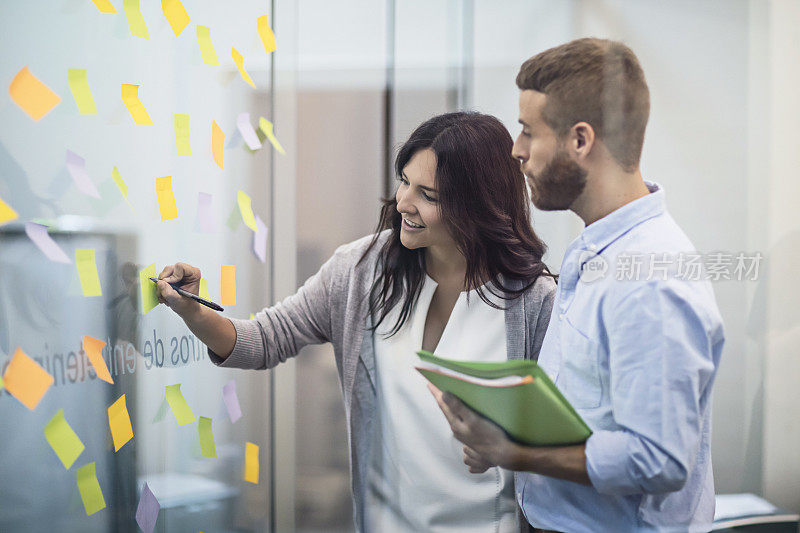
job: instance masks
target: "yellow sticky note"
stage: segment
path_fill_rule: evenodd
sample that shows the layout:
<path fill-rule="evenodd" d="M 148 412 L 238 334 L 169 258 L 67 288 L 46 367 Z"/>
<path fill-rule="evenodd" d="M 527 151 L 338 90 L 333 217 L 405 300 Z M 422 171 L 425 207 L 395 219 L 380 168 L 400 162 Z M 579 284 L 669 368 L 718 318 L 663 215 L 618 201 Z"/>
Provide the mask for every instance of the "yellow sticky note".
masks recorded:
<path fill-rule="evenodd" d="M 7 204 L 0 198 L 0 225 L 1 225 L 18 218 L 18 213 Z"/>
<path fill-rule="evenodd" d="M 265 50 L 268 53 L 272 52 L 276 50 L 276 45 L 274 33 L 269 26 L 268 19 L 268 15 L 265 14 L 257 18 L 257 29 Z"/>
<path fill-rule="evenodd" d="M 93 462 L 79 468 L 76 473 L 77 483 L 78 487 L 85 509 L 87 515 L 91 515 L 100 510 L 106 507 L 104 498 L 96 476 L 96 464 Z"/>
<path fill-rule="evenodd" d="M 179 426 L 194 422 L 195 418 L 191 410 L 182 394 L 180 389 L 181 385 L 179 384 L 165 386 L 165 393 L 166 399 L 174 415 Z"/>
<path fill-rule="evenodd" d="M 197 39 L 204 64 L 211 65 L 220 65 L 210 37 L 210 27 L 199 25 L 197 25 L 196 30 Z"/>
<path fill-rule="evenodd" d="M 126 184 L 122 178 L 116 166 L 114 166 L 112 170 L 112 178 L 115 183 L 119 189 L 123 197 L 127 200 L 128 189 Z"/>
<path fill-rule="evenodd" d="M 133 432 L 130 418 L 126 403 L 125 394 L 124 394 L 108 408 L 109 425 L 113 440 L 116 452 L 133 437 Z"/>
<path fill-rule="evenodd" d="M 121 93 L 122 99 L 136 125 L 152 125 L 153 123 L 149 115 L 140 100 L 138 95 L 139 85 L 125 84 L 121 84 Z"/>
<path fill-rule="evenodd" d="M 272 145 L 277 151 L 283 155 L 287 154 L 278 140 L 275 136 L 273 130 L 274 128 L 272 123 L 264 118 L 260 116 L 259 123 L 259 128 L 262 132 L 268 139 Z"/>
<path fill-rule="evenodd" d="M 245 224 L 253 231 L 257 231 L 257 228 L 254 215 L 252 210 L 250 197 L 243 191 L 239 190 L 237 194 L 237 201 L 242 218 Z"/>
<path fill-rule="evenodd" d="M 259 479 L 259 446 L 249 442 L 246 442 L 245 465 L 244 480 L 253 483 L 257 484 Z"/>
<path fill-rule="evenodd" d="M 92 0 L 101 13 L 115 13 L 117 12 L 113 5 L 111 4 L 109 0 Z"/>
<path fill-rule="evenodd" d="M 142 38 L 149 39 L 149 34 L 142 14 L 140 9 L 139 0 L 123 0 L 123 8 L 132 36 L 136 36 Z"/>
<path fill-rule="evenodd" d="M 156 264 L 154 263 L 139 271 L 140 297 L 140 306 L 142 314 L 146 314 L 151 310 L 158 305 L 158 296 L 156 286 L 157 285 L 148 278 L 152 277 L 157 278 Z"/>
<path fill-rule="evenodd" d="M 254 89 L 256 86 L 249 74 L 244 70 L 243 57 L 236 49 L 232 47 L 231 50 L 231 55 L 236 65 L 243 80 L 250 84 Z"/>
<path fill-rule="evenodd" d="M 190 18 L 180 0 L 161 0 L 162 10 L 176 37 L 180 34 L 189 22 Z"/>
<path fill-rule="evenodd" d="M 164 176 L 156 179 L 156 192 L 162 221 L 177 218 L 177 208 L 171 185 L 171 176 Z"/>
<path fill-rule="evenodd" d="M 235 265 L 221 265 L 221 305 L 236 305 L 235 273 Z"/>
<path fill-rule="evenodd" d="M 103 341 L 89 336 L 83 336 L 83 349 L 94 368 L 98 377 L 103 380 L 113 385 L 114 382 L 109 372 L 106 364 L 102 356 L 102 348 L 107 344 Z"/>
<path fill-rule="evenodd" d="M 213 419 L 201 416 L 199 419 L 198 427 L 201 450 L 201 455 L 204 457 L 211 457 L 216 458 L 217 456 L 215 449 L 215 444 L 212 429 L 212 420 Z"/>
<path fill-rule="evenodd" d="M 38 364 L 18 347 L 7 368 L 3 377 L 5 389 L 27 407 L 33 411 L 41 399 L 53 383 L 55 379 Z"/>
<path fill-rule="evenodd" d="M 223 149 L 225 136 L 224 133 L 218 124 L 212 120 L 212 154 L 214 160 L 221 170 L 223 168 Z"/>
<path fill-rule="evenodd" d="M 34 120 L 38 121 L 57 105 L 62 100 L 59 96 L 32 74 L 26 65 L 16 74 L 9 87 L 9 92 L 13 101 Z"/>
<path fill-rule="evenodd" d="M 176 147 L 178 156 L 190 156 L 191 154 L 189 123 L 189 114 L 174 114 L 174 127 Z"/>
<path fill-rule="evenodd" d="M 63 464 L 66 469 L 69 469 L 85 448 L 83 443 L 65 419 L 63 408 L 59 410 L 46 425 L 44 430 L 45 438 Z"/>
<path fill-rule="evenodd" d="M 199 295 L 200 297 L 210 301 L 212 300 L 207 288 L 207 279 L 203 278 L 201 278 L 200 282 L 199 291 Z"/>
<path fill-rule="evenodd" d="M 86 69 L 68 69 L 68 84 L 79 110 L 79 113 L 86 115 L 97 114 L 96 106 L 88 82 Z"/>
<path fill-rule="evenodd" d="M 87 297 L 97 296 L 101 296 L 102 294 L 95 258 L 95 249 L 75 249 L 76 265 L 82 289 L 83 295 Z"/>

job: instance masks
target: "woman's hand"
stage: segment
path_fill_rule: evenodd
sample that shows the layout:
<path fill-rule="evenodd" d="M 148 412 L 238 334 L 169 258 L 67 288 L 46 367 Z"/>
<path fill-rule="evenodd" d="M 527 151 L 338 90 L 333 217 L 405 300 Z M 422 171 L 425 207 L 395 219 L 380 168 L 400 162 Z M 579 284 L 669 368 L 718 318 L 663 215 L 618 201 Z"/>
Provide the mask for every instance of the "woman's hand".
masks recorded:
<path fill-rule="evenodd" d="M 165 266 L 159 275 L 159 280 L 157 284 L 158 298 L 160 303 L 164 303 L 182 317 L 198 311 L 199 303 L 192 299 L 181 296 L 168 283 L 177 283 L 184 290 L 198 296 L 201 276 L 201 273 L 199 269 L 185 263 L 175 263 L 177 264 Z"/>

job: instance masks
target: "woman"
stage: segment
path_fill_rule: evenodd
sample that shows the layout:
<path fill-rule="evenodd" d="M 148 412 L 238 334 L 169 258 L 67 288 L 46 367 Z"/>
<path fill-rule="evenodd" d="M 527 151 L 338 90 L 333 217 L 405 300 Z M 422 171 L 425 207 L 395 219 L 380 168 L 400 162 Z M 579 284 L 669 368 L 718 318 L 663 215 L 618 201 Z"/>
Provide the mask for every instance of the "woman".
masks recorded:
<path fill-rule="evenodd" d="M 431 118 L 416 129 L 398 153 L 395 166 L 399 183 L 395 197 L 384 202 L 377 233 L 341 247 L 293 296 L 258 313 L 253 320 L 227 319 L 177 293 L 166 282 L 182 282 L 186 290 L 197 293 L 201 274 L 197 268 L 181 263 L 164 268 L 158 286 L 160 298 L 183 318 L 190 329 L 208 346 L 210 359 L 219 366 L 255 369 L 271 368 L 293 356 L 306 344 L 332 342 L 343 389 L 348 430 L 356 528 L 360 531 L 512 531 L 518 528 L 512 473 L 493 467 L 481 474 L 470 474 L 462 462 L 461 449 L 421 376 L 414 371 L 417 350 L 425 349 L 446 357 L 484 361 L 537 357 L 549 319 L 555 288 L 554 279 L 541 260 L 546 248 L 531 229 L 524 179 L 517 161 L 511 156 L 512 138 L 497 118 L 477 113 L 451 113 Z"/>

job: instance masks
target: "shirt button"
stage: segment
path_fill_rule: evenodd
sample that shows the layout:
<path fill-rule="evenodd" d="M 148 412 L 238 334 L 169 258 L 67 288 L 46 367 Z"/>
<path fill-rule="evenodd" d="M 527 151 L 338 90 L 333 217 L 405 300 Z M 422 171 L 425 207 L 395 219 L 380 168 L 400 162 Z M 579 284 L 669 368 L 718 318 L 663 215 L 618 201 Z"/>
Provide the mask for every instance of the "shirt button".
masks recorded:
<path fill-rule="evenodd" d="M 517 494 L 517 498 L 520 502 L 522 499 L 522 494 L 523 493 L 519 492 Z"/>
<path fill-rule="evenodd" d="M 597 249 L 597 245 L 593 243 L 591 244 L 589 244 L 588 249 L 592 251 L 596 251 Z"/>
<path fill-rule="evenodd" d="M 559 319 L 562 320 L 565 318 L 565 314 L 563 313 L 562 312 L 559 316 Z"/>

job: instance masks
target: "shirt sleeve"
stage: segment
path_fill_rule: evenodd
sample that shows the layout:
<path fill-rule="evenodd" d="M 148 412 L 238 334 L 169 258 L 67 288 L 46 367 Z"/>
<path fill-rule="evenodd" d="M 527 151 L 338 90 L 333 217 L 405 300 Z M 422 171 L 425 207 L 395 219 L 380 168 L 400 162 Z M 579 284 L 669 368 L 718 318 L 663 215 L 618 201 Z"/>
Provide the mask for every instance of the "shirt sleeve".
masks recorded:
<path fill-rule="evenodd" d="M 586 442 L 587 471 L 592 484 L 601 493 L 614 494 L 661 493 L 679 490 L 685 484 L 699 449 L 705 410 L 710 408 L 708 401 L 715 371 L 713 332 L 700 302 L 694 298 L 690 288 L 674 280 L 643 283 L 620 301 L 605 320 L 608 326 L 610 390 L 611 406 L 614 420 L 622 429 L 613 431 L 597 430 Z"/>

